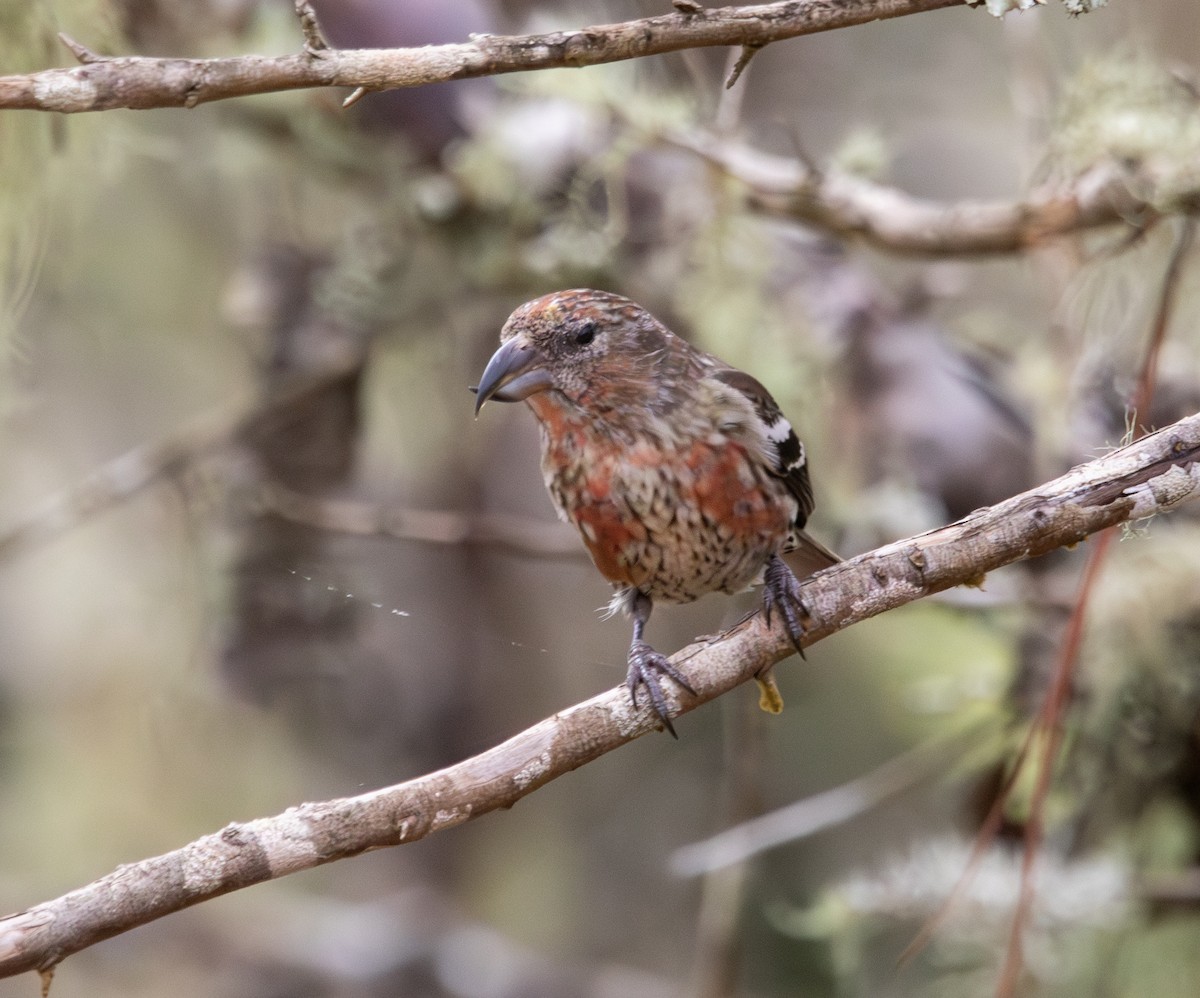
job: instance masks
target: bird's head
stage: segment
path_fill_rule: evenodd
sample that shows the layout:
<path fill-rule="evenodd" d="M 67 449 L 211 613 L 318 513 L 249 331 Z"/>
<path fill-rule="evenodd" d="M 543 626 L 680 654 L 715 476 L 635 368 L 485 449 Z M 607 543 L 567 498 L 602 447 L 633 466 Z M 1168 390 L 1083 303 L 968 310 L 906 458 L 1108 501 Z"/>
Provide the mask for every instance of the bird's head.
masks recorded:
<path fill-rule="evenodd" d="M 556 393 L 580 408 L 601 409 L 617 405 L 650 405 L 657 390 L 652 374 L 670 353 L 674 336 L 639 305 L 619 295 L 588 289 L 576 289 L 552 293 L 519 306 L 508 319 L 500 333 L 501 345 L 486 366 L 476 390 L 476 414 L 488 400 L 514 402 L 546 392 Z"/>

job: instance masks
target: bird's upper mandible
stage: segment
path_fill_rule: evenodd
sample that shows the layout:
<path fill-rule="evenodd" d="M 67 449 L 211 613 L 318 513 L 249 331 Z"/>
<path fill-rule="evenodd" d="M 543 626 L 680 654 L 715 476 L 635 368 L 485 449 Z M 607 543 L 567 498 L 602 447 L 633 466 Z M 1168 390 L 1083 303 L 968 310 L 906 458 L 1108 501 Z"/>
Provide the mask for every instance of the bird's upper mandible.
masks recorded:
<path fill-rule="evenodd" d="M 476 412 L 487 400 L 516 401 L 549 390 L 559 395 L 561 401 L 597 415 L 618 412 L 626 419 L 636 422 L 642 413 L 661 414 L 680 406 L 679 389 L 700 376 L 705 355 L 692 349 L 636 303 L 619 295 L 588 289 L 555 292 L 524 304 L 514 311 L 501 331 L 502 345 L 486 368 L 477 389 Z"/>

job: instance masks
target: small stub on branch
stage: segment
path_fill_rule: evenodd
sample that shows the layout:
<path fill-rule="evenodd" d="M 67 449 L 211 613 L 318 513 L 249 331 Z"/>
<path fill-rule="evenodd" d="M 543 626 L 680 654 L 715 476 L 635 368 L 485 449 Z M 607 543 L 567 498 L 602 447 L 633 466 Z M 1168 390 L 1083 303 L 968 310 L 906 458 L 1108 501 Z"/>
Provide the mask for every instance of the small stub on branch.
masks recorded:
<path fill-rule="evenodd" d="M 704 11 L 704 6 L 695 0 L 672 0 L 672 5 L 678 12 L 688 15 L 697 15 Z"/>
<path fill-rule="evenodd" d="M 316 13 L 309 0 L 295 0 L 295 9 L 305 40 L 305 50 L 311 55 L 318 56 L 331 48 L 324 36 L 319 24 Z"/>
<path fill-rule="evenodd" d="M 725 84 L 725 89 L 731 89 L 737 82 L 753 58 L 764 46 L 759 44 L 743 46 L 739 57 L 735 63 Z"/>
<path fill-rule="evenodd" d="M 104 62 L 106 57 L 100 55 L 62 32 L 58 32 L 58 37 L 62 44 L 67 47 L 81 64 Z"/>
<path fill-rule="evenodd" d="M 342 105 L 343 109 L 348 109 L 358 102 L 358 101 L 369 92 L 366 87 L 359 86 L 353 91 L 343 100 Z"/>

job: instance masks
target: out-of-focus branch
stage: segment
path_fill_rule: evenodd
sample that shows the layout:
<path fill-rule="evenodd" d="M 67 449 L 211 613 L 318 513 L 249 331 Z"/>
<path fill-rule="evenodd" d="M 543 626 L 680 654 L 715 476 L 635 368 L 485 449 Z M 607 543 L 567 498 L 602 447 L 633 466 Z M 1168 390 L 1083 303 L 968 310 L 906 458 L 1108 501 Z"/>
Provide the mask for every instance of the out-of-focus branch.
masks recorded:
<path fill-rule="evenodd" d="M 255 497 L 260 512 L 268 512 L 288 521 L 317 529 L 363 536 L 386 536 L 404 540 L 446 545 L 491 545 L 538 557 L 587 558 L 575 530 L 560 522 L 507 515 L 408 508 L 374 504 L 361 501 L 308 496 L 275 483 L 263 487 Z"/>
<path fill-rule="evenodd" d="M 474 35 L 469 42 L 404 49 L 343 50 L 306 45 L 302 52 L 278 57 L 255 55 L 209 59 L 104 57 L 67 38 L 62 39 L 81 63 L 79 67 L 49 69 L 26 75 L 0 77 L 0 108 L 43 110 L 67 113 L 125 108 L 193 107 L 206 102 L 263 93 L 318 87 L 345 87 L 369 91 L 418 86 L 442 81 L 562 67 L 585 67 L 700 47 L 741 46 L 755 50 L 778 40 L 964 4 L 963 0 L 788 0 L 774 3 L 708 8 L 574 30 L 521 36 Z"/>
<path fill-rule="evenodd" d="M 944 769 L 945 764 L 987 735 L 975 726 L 966 733 L 920 745 L 853 780 L 744 821 L 704 840 L 681 847 L 671 857 L 672 871 L 682 877 L 694 877 L 738 865 L 765 851 L 793 842 L 852 820 Z"/>
<path fill-rule="evenodd" d="M 1111 549 L 1115 531 L 1110 528 L 1098 538 L 1086 565 L 1043 703 L 1035 724 L 1041 733 L 1039 754 L 1036 760 L 1033 788 L 1025 827 L 1018 900 L 1013 914 L 1007 950 L 996 991 L 998 998 L 1015 996 L 1024 967 L 1024 935 L 1031 921 L 1034 901 L 1034 868 L 1044 836 L 1047 800 L 1065 732 L 1064 716 L 1073 692 L 1088 608 Z M 1157 383 L 1159 359 L 1176 303 L 1184 264 L 1193 243 L 1195 223 L 1190 217 L 1183 222 L 1166 270 L 1135 390 L 1129 407 L 1133 420 L 1133 433 L 1140 436 L 1144 431 L 1138 420 L 1149 410 Z"/>
<path fill-rule="evenodd" d="M 1016 253 L 1058 237 L 1121 223 L 1147 227 L 1160 217 L 1160 210 L 1135 191 L 1153 189 L 1153 183 L 1143 183 L 1115 164 L 1102 164 L 1072 182 L 1043 185 L 1019 200 L 939 202 L 918 198 L 893 187 L 840 171 L 820 172 L 798 160 L 771 155 L 723 140 L 679 133 L 668 138 L 670 143 L 693 151 L 745 186 L 749 205 L 763 213 L 798 220 L 842 237 L 860 240 L 890 252 L 922 256 L 956 256 Z M 1200 197 L 1200 190 L 1177 200 L 1187 205 Z"/>
<path fill-rule="evenodd" d="M 635 710 L 626 689 L 620 686 L 544 720 L 489 751 L 430 775 L 352 798 L 300 805 L 274 817 L 234 824 L 172 852 L 127 866 L 71 893 L 0 920 L 0 975 L 49 969 L 74 952 L 136 926 L 222 894 L 373 849 L 407 843 L 511 805 L 547 783 L 655 729 L 656 719 L 646 706 Z M 1121 522 L 1165 512 L 1200 492 L 1200 415 L 1194 415 L 1042 486 L 946 526 L 888 545 L 828 569 L 803 583 L 809 644 L 870 617 L 956 585 L 977 581 L 994 568 L 1082 541 L 1088 535 Z M 686 713 L 728 691 L 792 653 L 788 636 L 755 615 L 720 637 L 690 646 L 673 657 L 696 691 L 696 696 L 666 690 L 672 714 Z"/>
<path fill-rule="evenodd" d="M 227 406 L 197 418 L 166 439 L 142 444 L 111 460 L 80 481 L 56 493 L 31 510 L 17 522 L 0 529 L 0 558 L 9 557 L 56 537 L 98 513 L 134 495 L 159 480 L 172 475 L 257 428 L 263 426 L 351 372 L 351 365 L 335 366 L 315 379 L 300 379 L 277 390 L 268 400 L 240 408 Z"/>
<path fill-rule="evenodd" d="M 223 412 L 202 416 L 166 440 L 141 445 L 104 464 L 81 481 L 54 494 L 0 532 L 0 558 L 11 557 L 58 536 L 108 508 L 126 500 L 157 481 L 175 475 L 313 393 L 338 377 L 332 375 L 312 384 L 285 391 L 247 414 L 231 416 Z M 575 531 L 558 522 L 508 515 L 408 508 L 306 495 L 274 481 L 256 491 L 253 500 L 257 510 L 311 528 L 363 536 L 378 536 L 445 545 L 489 545 L 540 558 L 581 558 L 586 556 Z"/>

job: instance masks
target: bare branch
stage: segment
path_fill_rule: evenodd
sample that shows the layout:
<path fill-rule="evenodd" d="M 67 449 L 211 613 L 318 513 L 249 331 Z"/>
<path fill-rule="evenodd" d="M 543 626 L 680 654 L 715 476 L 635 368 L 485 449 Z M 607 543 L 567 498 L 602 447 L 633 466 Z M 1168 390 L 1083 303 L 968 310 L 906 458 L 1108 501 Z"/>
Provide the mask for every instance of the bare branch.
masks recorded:
<path fill-rule="evenodd" d="M 739 823 L 702 841 L 681 847 L 672 856 L 670 862 L 673 872 L 679 877 L 695 877 L 740 864 L 763 852 L 837 826 L 857 817 L 942 770 L 949 759 L 958 758 L 971 745 L 977 745 L 984 734 L 977 726 L 949 738 L 935 739 L 886 762 L 870 772 L 840 785 Z"/>
<path fill-rule="evenodd" d="M 0 976 L 50 968 L 74 952 L 136 926 L 222 894 L 373 849 L 407 843 L 512 804 L 547 783 L 655 729 L 656 719 L 647 708 L 633 709 L 626 689 L 620 686 L 544 720 L 489 751 L 430 775 L 352 798 L 300 805 L 274 817 L 234 824 L 172 852 L 121 868 L 81 889 L 0 920 Z M 819 573 L 802 584 L 812 643 L 862 620 L 964 582 L 976 581 L 987 571 L 1070 544 L 1117 523 L 1167 511 L 1200 492 L 1200 416 L 1196 414 L 1033 490 L 944 527 L 891 544 Z M 718 638 L 690 646 L 673 656 L 697 692 L 694 697 L 666 691 L 673 714 L 687 713 L 792 654 L 790 639 L 755 615 Z"/>
<path fill-rule="evenodd" d="M 911 14 L 964 5 L 964 0 L 788 0 L 773 3 L 705 9 L 567 31 L 521 36 L 476 35 L 469 42 L 407 49 L 312 50 L 312 35 L 306 27 L 309 44 L 304 53 L 273 57 L 257 55 L 211 59 L 124 57 L 85 59 L 76 45 L 70 46 L 86 64 L 70 69 L 50 69 L 27 75 L 0 77 L 0 108 L 41 110 L 68 113 L 124 108 L 192 107 L 206 102 L 263 93 L 332 86 L 377 90 L 417 86 L 442 81 L 552 68 L 591 66 L 700 47 L 719 46 L 760 47 L 774 41 Z"/>
<path fill-rule="evenodd" d="M 1025 821 L 1018 896 L 1012 917 L 1006 952 L 996 992 L 998 998 L 1014 996 L 1025 968 L 1024 949 L 1025 934 L 1031 922 L 1035 897 L 1034 870 L 1045 834 L 1047 801 L 1065 735 L 1065 716 L 1068 703 L 1073 697 L 1088 608 L 1112 547 L 1115 531 L 1110 528 L 1099 537 L 1089 556 L 1050 677 L 1050 681 L 1033 730 L 1038 732 L 1039 751 L 1034 762 L 1033 785 Z M 1137 424 L 1137 416 L 1149 410 L 1157 381 L 1160 354 L 1175 305 L 1183 263 L 1192 245 L 1194 222 L 1189 217 L 1183 223 L 1163 277 L 1159 298 L 1130 407 L 1133 417 L 1133 433 L 1140 437 L 1145 430 Z"/>
<path fill-rule="evenodd" d="M 362 536 L 388 536 L 406 540 L 445 545 L 494 545 L 537 557 L 586 558 L 586 552 L 574 529 L 561 522 L 498 514 L 475 514 L 452 511 L 394 507 L 353 500 L 309 496 L 275 482 L 261 489 L 256 497 L 259 512 L 268 512 L 288 521 L 319 529 Z"/>
<path fill-rule="evenodd" d="M 228 405 L 195 419 L 169 438 L 140 445 L 109 461 L 83 479 L 46 499 L 15 523 L 0 529 L 0 558 L 12 556 L 62 534 L 92 516 L 136 494 L 157 481 L 170 476 L 288 410 L 351 372 L 354 364 L 343 364 L 320 376 L 280 387 L 269 399 L 240 409 Z"/>
<path fill-rule="evenodd" d="M 1190 254 L 1195 238 L 1196 221 L 1189 217 L 1182 222 L 1164 274 L 1140 372 L 1129 405 L 1134 433 L 1142 434 L 1147 428 L 1141 422 L 1142 416 L 1150 410 L 1158 382 L 1160 357 L 1172 315 L 1176 312 L 1181 281 L 1185 272 L 1184 263 Z"/>
<path fill-rule="evenodd" d="M 670 144 L 691 150 L 745 185 L 750 205 L 763 213 L 801 221 L 845 238 L 858 239 L 890 252 L 926 256 L 986 255 L 1019 252 L 1060 236 L 1115 224 L 1130 224 L 1145 228 L 1160 218 L 1159 210 L 1134 190 L 1153 190 L 1153 183 L 1140 184 L 1115 164 L 1100 165 L 1073 182 L 1041 186 L 1021 199 L 1006 201 L 967 201 L 944 203 L 917 198 L 895 188 L 843 172 L 820 172 L 798 160 L 770 155 L 724 141 L 692 135 L 668 136 Z M 1176 203 L 1191 203 L 1192 198 L 1183 195 Z"/>
<path fill-rule="evenodd" d="M 535 557 L 580 559 L 587 556 L 574 530 L 559 522 L 507 515 L 396 507 L 348 499 L 309 496 L 274 481 L 256 492 L 252 501 L 258 514 L 266 513 L 316 529 L 363 536 L 379 536 L 444 545 L 490 545 Z M 0 558 L 11 557 L 55 538 L 93 516 L 228 445 L 275 412 L 303 399 L 306 392 L 291 392 L 242 414 L 214 413 L 199 418 L 165 440 L 143 444 L 106 463 L 80 481 L 44 500 L 16 522 L 0 529 Z"/>
<path fill-rule="evenodd" d="M 136 494 L 157 480 L 175 474 L 188 464 L 219 445 L 227 444 L 237 429 L 238 421 L 221 412 L 203 416 L 166 440 L 141 445 L 107 462 L 78 482 L 52 495 L 27 512 L 19 521 L 0 529 L 0 558 L 10 557 L 54 538 L 80 524 L 92 516 Z"/>

